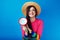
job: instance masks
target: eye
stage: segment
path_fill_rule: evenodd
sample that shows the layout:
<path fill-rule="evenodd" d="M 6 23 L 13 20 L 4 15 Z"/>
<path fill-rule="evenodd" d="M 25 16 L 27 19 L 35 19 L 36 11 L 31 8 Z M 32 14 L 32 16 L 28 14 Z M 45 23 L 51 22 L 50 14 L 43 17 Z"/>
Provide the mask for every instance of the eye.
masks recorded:
<path fill-rule="evenodd" d="M 35 11 L 35 9 L 32 10 Z"/>

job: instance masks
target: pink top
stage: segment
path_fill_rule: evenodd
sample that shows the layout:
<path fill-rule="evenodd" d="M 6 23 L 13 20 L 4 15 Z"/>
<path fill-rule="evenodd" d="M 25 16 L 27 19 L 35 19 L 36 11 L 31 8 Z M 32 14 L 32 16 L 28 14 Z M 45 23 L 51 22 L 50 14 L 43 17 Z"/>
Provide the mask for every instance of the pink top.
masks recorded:
<path fill-rule="evenodd" d="M 42 34 L 43 25 L 43 21 L 38 19 L 35 20 L 35 21 L 30 24 L 32 24 L 32 28 L 35 33 L 39 34 L 40 37 Z M 22 30 L 22 35 L 24 38 L 24 30 Z"/>

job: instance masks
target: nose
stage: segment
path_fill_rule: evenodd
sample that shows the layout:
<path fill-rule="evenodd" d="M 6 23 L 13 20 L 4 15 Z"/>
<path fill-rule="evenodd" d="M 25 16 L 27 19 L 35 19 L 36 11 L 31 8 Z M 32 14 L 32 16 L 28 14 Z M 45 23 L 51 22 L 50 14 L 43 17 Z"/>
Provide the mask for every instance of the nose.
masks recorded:
<path fill-rule="evenodd" d="M 33 11 L 32 12 L 33 14 Z"/>
<path fill-rule="evenodd" d="M 30 12 L 33 13 L 33 11 Z"/>

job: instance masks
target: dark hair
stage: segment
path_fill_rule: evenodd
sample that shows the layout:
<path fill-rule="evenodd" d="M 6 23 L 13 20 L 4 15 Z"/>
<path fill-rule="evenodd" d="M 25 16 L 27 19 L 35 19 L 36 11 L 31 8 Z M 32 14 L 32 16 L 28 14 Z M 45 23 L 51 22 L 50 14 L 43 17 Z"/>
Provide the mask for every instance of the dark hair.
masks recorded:
<path fill-rule="evenodd" d="M 26 10 L 26 14 L 27 22 L 28 27 L 33 31 L 30 19 L 29 14 L 30 8 L 33 7 L 34 7 L 36 15 L 35 14 L 35 18 L 37 15 L 37 11 L 36 7 L 31 5 L 32 6 L 28 6 Z M 29 36 L 29 31 L 28 34 Z"/>

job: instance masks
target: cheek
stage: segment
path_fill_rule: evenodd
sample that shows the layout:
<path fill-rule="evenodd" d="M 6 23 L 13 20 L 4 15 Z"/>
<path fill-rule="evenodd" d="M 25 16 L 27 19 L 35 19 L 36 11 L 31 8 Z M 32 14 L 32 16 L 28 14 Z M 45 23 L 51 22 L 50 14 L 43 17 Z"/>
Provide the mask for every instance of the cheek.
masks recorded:
<path fill-rule="evenodd" d="M 33 13 L 34 16 L 36 14 L 34 10 Z"/>
<path fill-rule="evenodd" d="M 30 15 L 33 13 L 29 12 L 29 16 Z"/>

